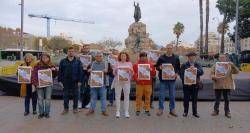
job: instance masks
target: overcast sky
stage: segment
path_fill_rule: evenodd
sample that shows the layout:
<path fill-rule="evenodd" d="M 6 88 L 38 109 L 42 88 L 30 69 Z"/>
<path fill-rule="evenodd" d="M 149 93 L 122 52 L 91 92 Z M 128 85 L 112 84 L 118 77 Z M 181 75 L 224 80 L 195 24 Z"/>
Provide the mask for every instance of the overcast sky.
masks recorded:
<path fill-rule="evenodd" d="M 105 38 L 109 38 L 110 37 L 123 42 L 128 35 L 128 28 L 130 24 L 134 22 L 133 14 L 134 10 L 133 4 L 133 0 L 25 0 L 25 6 L 24 31 L 35 35 L 46 36 L 46 20 L 37 18 L 29 18 L 28 13 L 39 14 L 47 14 L 53 16 L 95 21 L 95 24 L 87 24 L 70 22 L 60 21 L 51 21 L 51 35 L 58 35 L 63 32 L 70 36 L 75 40 L 82 40 L 85 42 L 97 42 Z M 141 21 L 147 25 L 147 32 L 151 34 L 150 37 L 159 45 L 164 45 L 169 42 L 175 40 L 175 36 L 173 33 L 174 24 L 178 21 L 184 24 L 185 28 L 184 34 L 181 36 L 180 40 L 184 42 L 193 43 L 199 37 L 199 4 L 198 0 L 137 0 L 140 4 L 142 15 Z M 20 8 L 19 4 L 21 0 L 0 0 L 0 25 L 13 28 L 20 27 Z M 215 6 L 216 4 L 216 0 L 210 0 L 210 18 L 209 31 L 216 32 L 216 28 L 218 24 L 218 20 L 212 20 L 213 17 L 218 17 L 221 22 L 222 16 L 220 15 L 218 10 Z M 204 3 L 204 23 L 205 21 L 205 1 Z"/>

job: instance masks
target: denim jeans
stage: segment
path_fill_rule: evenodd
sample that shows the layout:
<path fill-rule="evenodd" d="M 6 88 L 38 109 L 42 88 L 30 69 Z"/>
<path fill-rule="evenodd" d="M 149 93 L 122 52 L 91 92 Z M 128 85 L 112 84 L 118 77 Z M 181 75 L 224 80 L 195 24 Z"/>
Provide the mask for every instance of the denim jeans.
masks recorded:
<path fill-rule="evenodd" d="M 101 106 L 101 110 L 102 112 L 106 111 L 106 89 L 105 87 L 102 87 L 98 88 L 90 88 L 91 98 L 91 109 L 94 110 L 95 110 L 96 105 L 98 98 L 98 94 L 100 97 Z"/>
<path fill-rule="evenodd" d="M 67 110 L 69 109 L 69 105 L 70 93 L 71 92 L 73 96 L 73 109 L 77 109 L 78 105 L 78 101 L 79 93 L 78 84 L 76 83 L 64 83 L 63 86 L 64 86 L 63 91 L 64 109 L 68 109 Z"/>
<path fill-rule="evenodd" d="M 83 77 L 83 81 L 80 88 L 79 99 L 82 103 L 82 107 L 84 108 L 90 101 L 90 88 L 88 84 L 89 78 L 90 77 L 86 75 Z"/>
<path fill-rule="evenodd" d="M 39 114 L 41 115 L 44 114 L 49 114 L 50 112 L 51 98 L 52 90 L 52 86 L 48 86 L 50 87 L 39 88 L 37 89 L 38 99 Z"/>
<path fill-rule="evenodd" d="M 111 88 L 112 83 L 114 79 L 114 77 L 110 77 L 109 75 L 109 85 L 107 89 L 107 96 L 110 104 L 113 105 L 114 100 L 115 96 L 115 89 L 113 88 Z"/>
<path fill-rule="evenodd" d="M 29 113 L 30 111 L 29 112 L 30 104 L 30 99 L 32 99 L 32 104 L 33 112 L 36 111 L 37 103 L 37 92 L 35 91 L 36 92 L 32 92 L 32 86 L 29 84 L 27 84 L 27 88 L 26 93 L 24 105 L 25 105 L 25 112 Z"/>
<path fill-rule="evenodd" d="M 164 104 L 166 92 L 167 89 L 169 92 L 169 99 L 170 103 L 169 104 L 169 108 L 170 112 L 175 109 L 175 92 L 176 94 L 175 87 L 175 81 L 171 80 L 167 80 L 163 81 L 160 81 L 159 97 L 159 109 L 163 109 L 162 110 L 164 109 Z"/>

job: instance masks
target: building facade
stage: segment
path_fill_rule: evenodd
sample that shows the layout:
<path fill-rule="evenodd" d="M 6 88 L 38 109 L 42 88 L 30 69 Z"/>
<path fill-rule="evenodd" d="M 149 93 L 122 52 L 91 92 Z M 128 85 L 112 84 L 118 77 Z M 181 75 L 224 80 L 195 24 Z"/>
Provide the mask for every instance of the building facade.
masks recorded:
<path fill-rule="evenodd" d="M 241 50 L 242 51 L 250 50 L 250 37 L 246 38 L 240 40 Z"/>
<path fill-rule="evenodd" d="M 235 45 L 233 41 L 230 41 L 232 40 L 228 37 L 225 37 L 224 44 L 224 53 L 230 53 L 228 54 L 233 53 L 235 53 Z"/>
<path fill-rule="evenodd" d="M 217 34 L 213 32 L 209 32 L 208 35 L 208 54 L 210 55 L 214 55 L 218 53 L 219 53 L 220 48 L 219 45 L 219 40 Z M 200 39 L 198 38 L 196 42 L 195 40 L 195 46 L 197 50 L 198 54 L 200 50 Z M 203 50 L 205 46 L 205 34 L 203 37 Z"/>

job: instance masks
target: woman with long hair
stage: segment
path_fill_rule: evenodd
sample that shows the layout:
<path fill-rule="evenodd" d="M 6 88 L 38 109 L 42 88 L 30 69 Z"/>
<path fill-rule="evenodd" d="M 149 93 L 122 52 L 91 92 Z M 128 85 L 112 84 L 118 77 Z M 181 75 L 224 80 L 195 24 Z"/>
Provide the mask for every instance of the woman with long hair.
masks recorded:
<path fill-rule="evenodd" d="M 38 78 L 38 71 L 40 70 L 44 70 L 51 69 L 53 77 L 57 76 L 56 75 L 57 70 L 55 66 L 52 64 L 51 59 L 49 54 L 45 53 L 43 53 L 40 58 L 39 62 L 34 66 L 34 69 L 32 73 L 32 83 L 37 91 L 38 97 L 39 117 L 38 115 L 39 120 L 40 119 L 44 117 L 47 118 L 51 117 L 50 116 L 49 114 L 50 112 L 51 96 L 52 92 L 52 86 L 43 87 L 39 87 Z"/>
<path fill-rule="evenodd" d="M 25 109 L 24 116 L 25 116 L 29 115 L 30 111 L 29 112 L 30 104 L 30 99 L 32 99 L 32 107 L 34 116 L 36 114 L 37 114 L 36 108 L 37 106 L 37 92 L 33 89 L 32 88 L 32 84 L 30 83 L 24 84 L 26 83 L 22 83 L 21 86 L 21 90 L 20 95 L 24 97 L 24 103 Z M 27 53 L 26 55 L 25 53 L 24 60 L 24 64 L 23 62 L 20 66 L 34 67 L 35 59 L 33 55 L 29 53 Z"/>
<path fill-rule="evenodd" d="M 121 52 L 118 57 L 118 61 L 115 65 L 114 69 L 115 81 L 115 91 L 116 109 L 116 117 L 119 118 L 120 116 L 120 105 L 121 93 L 123 89 L 124 95 L 124 103 L 125 117 L 128 118 L 130 117 L 129 112 L 129 99 L 131 84 L 131 80 L 133 73 L 133 67 L 131 62 L 130 61 L 129 55 L 125 52 Z M 125 75 L 129 75 L 126 78 L 126 80 L 120 80 L 119 78 L 118 71 L 123 71 L 123 74 L 125 71 Z"/>

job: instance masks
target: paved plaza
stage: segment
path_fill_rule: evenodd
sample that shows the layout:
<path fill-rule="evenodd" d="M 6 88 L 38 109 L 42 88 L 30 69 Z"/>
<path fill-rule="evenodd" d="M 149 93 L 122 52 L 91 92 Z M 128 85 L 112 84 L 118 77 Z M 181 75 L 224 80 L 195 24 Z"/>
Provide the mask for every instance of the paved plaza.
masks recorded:
<path fill-rule="evenodd" d="M 0 96 L 0 133 L 91 133 L 95 132 L 104 133 L 171 133 L 249 133 L 250 129 L 250 102 L 231 102 L 231 110 L 232 118 L 230 119 L 224 117 L 223 106 L 220 107 L 221 113 L 218 117 L 209 116 L 213 107 L 213 102 L 198 102 L 198 110 L 201 117 L 199 119 L 192 117 L 191 112 L 186 119 L 181 116 L 183 109 L 181 101 L 178 101 L 176 105 L 177 111 L 180 116 L 178 118 L 174 118 L 168 115 L 167 110 L 162 117 L 155 116 L 156 108 L 152 112 L 152 116 L 149 117 L 143 114 L 138 117 L 134 114 L 135 104 L 132 100 L 130 109 L 131 117 L 129 119 L 122 117 L 118 119 L 114 117 L 115 111 L 115 107 L 108 107 L 109 117 L 100 116 L 100 112 L 96 112 L 93 116 L 85 116 L 86 110 L 82 110 L 75 116 L 71 111 L 68 115 L 62 116 L 60 114 L 63 108 L 63 100 L 52 100 L 52 107 L 51 118 L 38 120 L 37 116 L 31 115 L 24 117 L 23 114 L 24 107 L 22 98 L 5 96 Z M 154 106 L 157 108 L 158 102 L 154 102 Z"/>

